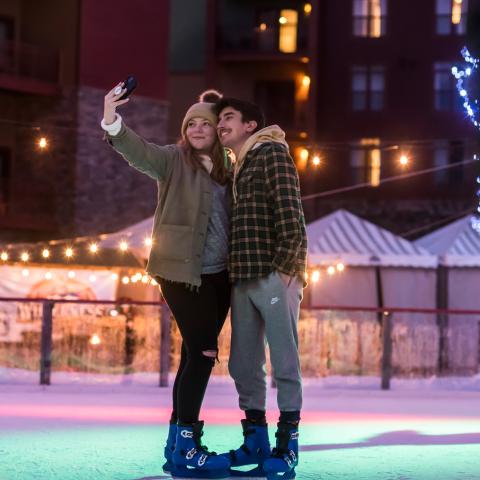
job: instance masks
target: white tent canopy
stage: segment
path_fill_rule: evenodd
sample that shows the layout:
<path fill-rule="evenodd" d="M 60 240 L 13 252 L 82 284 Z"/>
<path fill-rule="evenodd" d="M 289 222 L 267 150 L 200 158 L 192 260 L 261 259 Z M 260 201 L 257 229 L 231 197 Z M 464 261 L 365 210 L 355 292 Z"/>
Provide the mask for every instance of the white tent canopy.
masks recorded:
<path fill-rule="evenodd" d="M 153 216 L 152 216 L 115 233 L 105 235 L 105 236 L 100 243 L 100 248 L 117 248 L 122 241 L 126 241 L 130 251 L 144 259 L 147 259 L 149 255 L 151 247 L 145 243 L 145 239 L 151 239 L 153 227 Z"/>
<path fill-rule="evenodd" d="M 436 257 L 423 248 L 344 210 L 341 209 L 307 225 L 308 249 L 308 259 L 310 264 L 323 264 L 340 260 L 350 266 L 369 266 L 435 268 L 437 264 Z"/>
<path fill-rule="evenodd" d="M 415 241 L 415 245 L 419 246 L 440 257 L 440 263 L 446 266 L 457 267 L 476 267 L 480 266 L 480 234 L 472 228 L 471 215 L 468 215 Z"/>

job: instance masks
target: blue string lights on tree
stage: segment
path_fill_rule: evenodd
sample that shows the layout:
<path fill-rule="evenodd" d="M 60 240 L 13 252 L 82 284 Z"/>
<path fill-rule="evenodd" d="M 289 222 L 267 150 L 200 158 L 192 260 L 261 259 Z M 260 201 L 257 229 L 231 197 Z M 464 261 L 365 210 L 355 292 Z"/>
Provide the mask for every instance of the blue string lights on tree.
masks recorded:
<path fill-rule="evenodd" d="M 460 96 L 463 100 L 463 106 L 469 118 L 475 127 L 480 131 L 480 112 L 478 99 L 471 100 L 467 88 L 466 81 L 478 68 L 480 61 L 480 59 L 473 57 L 470 53 L 466 46 L 460 51 L 465 61 L 464 67 L 460 68 L 457 66 L 452 67 L 452 73 L 457 80 L 456 85 L 457 90 Z M 476 177 L 477 187 L 477 191 L 476 193 L 478 202 L 476 210 L 476 214 L 471 217 L 471 225 L 474 230 L 480 234 L 480 176 Z M 474 159 L 478 160 L 480 158 L 478 155 L 474 155 Z"/>

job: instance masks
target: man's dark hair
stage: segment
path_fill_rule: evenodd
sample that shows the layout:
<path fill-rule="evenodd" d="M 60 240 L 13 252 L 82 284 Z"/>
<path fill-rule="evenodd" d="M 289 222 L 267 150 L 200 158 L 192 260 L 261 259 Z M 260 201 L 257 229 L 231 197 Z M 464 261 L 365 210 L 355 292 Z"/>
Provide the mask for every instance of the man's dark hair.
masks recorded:
<path fill-rule="evenodd" d="M 240 112 L 242 120 L 245 123 L 250 121 L 254 121 L 257 123 L 257 127 L 254 132 L 262 129 L 266 127 L 265 117 L 261 109 L 256 104 L 246 101 L 233 98 L 223 97 L 214 105 L 214 111 L 217 116 L 226 108 L 230 107 Z"/>

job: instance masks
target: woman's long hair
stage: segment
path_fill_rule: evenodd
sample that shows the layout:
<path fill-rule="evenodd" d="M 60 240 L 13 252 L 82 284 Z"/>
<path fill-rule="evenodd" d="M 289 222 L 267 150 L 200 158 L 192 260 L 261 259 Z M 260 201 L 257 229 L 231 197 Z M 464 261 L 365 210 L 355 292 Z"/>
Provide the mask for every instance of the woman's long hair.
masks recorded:
<path fill-rule="evenodd" d="M 213 163 L 213 167 L 210 175 L 214 181 L 222 185 L 224 185 L 227 181 L 227 170 L 224 149 L 217 137 L 210 151 L 203 154 L 210 156 Z M 202 161 L 201 153 L 191 145 L 187 138 L 180 140 L 179 144 L 184 150 L 186 162 L 195 170 L 202 169 L 208 173 Z"/>

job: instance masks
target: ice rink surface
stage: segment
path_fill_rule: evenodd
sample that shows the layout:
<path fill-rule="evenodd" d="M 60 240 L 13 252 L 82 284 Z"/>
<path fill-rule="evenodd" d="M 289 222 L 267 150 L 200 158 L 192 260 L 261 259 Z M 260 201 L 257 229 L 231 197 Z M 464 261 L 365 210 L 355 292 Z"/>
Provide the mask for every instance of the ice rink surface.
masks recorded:
<path fill-rule="evenodd" d="M 302 414 L 300 463 L 296 479 L 388 480 L 480 480 L 480 376 L 464 379 L 394 380 L 390 391 L 379 391 L 377 378 L 334 377 L 322 380 L 305 380 L 304 407 Z M 163 449 L 170 409 L 171 388 L 157 388 L 155 376 L 136 376 L 114 379 L 91 375 L 82 377 L 57 374 L 52 377 L 53 383 L 50 387 L 38 387 L 36 376 L 0 369 L 0 480 L 150 480 L 171 478 L 161 472 Z M 202 415 L 206 423 L 204 440 L 210 449 L 220 452 L 238 447 L 242 440 L 235 390 L 231 380 L 215 378 L 209 386 Z M 270 435 L 273 442 L 276 417 L 275 390 L 270 389 L 268 398 Z"/>

